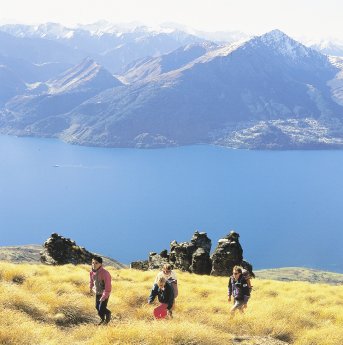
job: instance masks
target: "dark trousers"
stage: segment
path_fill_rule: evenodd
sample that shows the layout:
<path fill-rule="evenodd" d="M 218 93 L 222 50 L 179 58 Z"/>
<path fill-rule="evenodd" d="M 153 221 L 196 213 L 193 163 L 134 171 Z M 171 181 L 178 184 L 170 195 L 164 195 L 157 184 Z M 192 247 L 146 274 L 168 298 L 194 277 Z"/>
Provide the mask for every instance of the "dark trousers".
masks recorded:
<path fill-rule="evenodd" d="M 101 295 L 96 295 L 96 301 L 95 306 L 102 321 L 105 321 L 105 315 L 107 319 L 110 313 L 110 311 L 111 310 L 107 309 L 108 299 L 104 300 L 105 301 L 100 302 Z"/>

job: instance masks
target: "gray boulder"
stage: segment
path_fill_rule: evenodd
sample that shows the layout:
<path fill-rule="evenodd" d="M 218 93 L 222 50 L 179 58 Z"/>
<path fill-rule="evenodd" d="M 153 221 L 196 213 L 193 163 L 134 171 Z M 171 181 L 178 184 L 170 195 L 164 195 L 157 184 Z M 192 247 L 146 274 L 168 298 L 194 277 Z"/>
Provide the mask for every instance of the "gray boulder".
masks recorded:
<path fill-rule="evenodd" d="M 199 248 L 193 253 L 192 258 L 192 263 L 190 267 L 190 271 L 197 274 L 210 274 L 212 266 L 211 260 L 209 256 L 209 253 L 207 252 L 202 248 Z"/>
<path fill-rule="evenodd" d="M 143 260 L 141 261 L 137 261 L 131 262 L 130 267 L 130 268 L 134 269 L 141 270 L 145 271 L 149 269 L 149 264 L 148 260 Z"/>
<path fill-rule="evenodd" d="M 196 250 L 197 249 L 195 245 L 189 242 L 182 242 L 174 246 L 174 252 L 173 256 L 175 257 L 174 267 L 183 271 L 190 271 L 190 267 L 192 264 L 192 258 L 193 254 Z"/>
<path fill-rule="evenodd" d="M 151 252 L 149 253 L 148 266 L 149 269 L 160 269 L 163 265 L 168 263 L 169 262 L 168 259 L 167 250 L 163 250 L 160 254 L 158 254 L 155 252 Z"/>
<path fill-rule="evenodd" d="M 225 237 L 219 240 L 216 248 L 211 258 L 212 260 L 212 266 L 211 275 L 220 276 L 228 276 L 232 274 L 233 267 L 236 265 L 242 266 L 243 262 L 245 265 L 252 274 L 252 266 L 248 263 L 243 260 L 243 250 L 239 241 L 239 234 L 234 231 L 230 231 L 230 233 Z"/>
<path fill-rule="evenodd" d="M 88 251 L 83 247 L 78 246 L 74 241 L 68 238 L 64 238 L 56 233 L 54 233 L 43 243 L 43 249 L 40 253 L 41 262 L 47 264 L 51 265 L 78 264 L 91 264 L 92 258 L 94 254 Z"/>

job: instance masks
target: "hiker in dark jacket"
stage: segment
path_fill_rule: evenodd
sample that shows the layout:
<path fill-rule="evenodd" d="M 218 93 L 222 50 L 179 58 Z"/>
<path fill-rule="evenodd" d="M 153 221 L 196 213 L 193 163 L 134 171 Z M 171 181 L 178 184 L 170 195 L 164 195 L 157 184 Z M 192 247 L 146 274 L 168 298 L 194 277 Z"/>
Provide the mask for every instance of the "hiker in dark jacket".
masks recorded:
<path fill-rule="evenodd" d="M 242 267 L 238 266 L 234 266 L 233 271 L 233 275 L 229 277 L 228 290 L 228 302 L 231 303 L 231 295 L 234 299 L 234 304 L 231 310 L 231 314 L 234 314 L 236 310 L 240 310 L 242 312 L 247 303 L 250 296 L 250 291 L 249 286 L 245 278 L 242 273 Z"/>
<path fill-rule="evenodd" d="M 163 277 L 159 277 L 158 282 L 157 280 L 158 289 L 153 289 L 148 299 L 148 303 L 151 304 L 157 296 L 160 303 L 162 303 L 154 309 L 154 315 L 156 319 L 160 319 L 165 318 L 168 314 L 168 316 L 172 317 L 172 309 L 174 301 L 174 291 L 172 285 Z"/>

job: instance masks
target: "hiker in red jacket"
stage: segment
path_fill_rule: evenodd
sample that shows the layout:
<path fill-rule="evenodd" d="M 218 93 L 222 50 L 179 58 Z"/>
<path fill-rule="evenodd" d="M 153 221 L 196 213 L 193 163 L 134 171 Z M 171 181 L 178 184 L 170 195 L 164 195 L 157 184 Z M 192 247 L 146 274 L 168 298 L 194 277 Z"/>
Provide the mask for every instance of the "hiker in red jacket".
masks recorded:
<path fill-rule="evenodd" d="M 92 269 L 90 272 L 90 293 L 93 294 L 94 292 L 96 299 L 95 306 L 101 319 L 99 324 L 107 324 L 111 319 L 111 311 L 107 307 L 108 302 L 111 291 L 111 276 L 109 272 L 103 268 L 102 263 L 103 262 L 102 258 L 98 256 L 94 256 L 92 260 Z"/>

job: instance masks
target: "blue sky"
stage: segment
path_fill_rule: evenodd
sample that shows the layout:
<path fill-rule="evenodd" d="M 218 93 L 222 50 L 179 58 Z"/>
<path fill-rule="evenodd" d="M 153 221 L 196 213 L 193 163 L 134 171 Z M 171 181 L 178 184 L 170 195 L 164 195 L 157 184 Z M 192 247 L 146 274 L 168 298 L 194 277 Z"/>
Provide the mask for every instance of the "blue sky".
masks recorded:
<path fill-rule="evenodd" d="M 0 0 L 0 23 L 23 23 L 36 24 L 50 21 L 57 22 L 70 26 L 80 22 L 84 24 L 102 20 L 106 20 L 117 23 L 124 22 L 138 21 L 148 25 L 157 25 L 164 22 L 175 22 L 206 31 L 232 31 L 236 30 L 251 34 L 262 34 L 273 29 L 277 28 L 294 37 L 323 38 L 338 38 L 343 40 L 343 1 L 339 0 L 222 0 L 126 0 L 119 1 L 115 0 L 32 0 L 28 1 L 16 0 Z"/>

